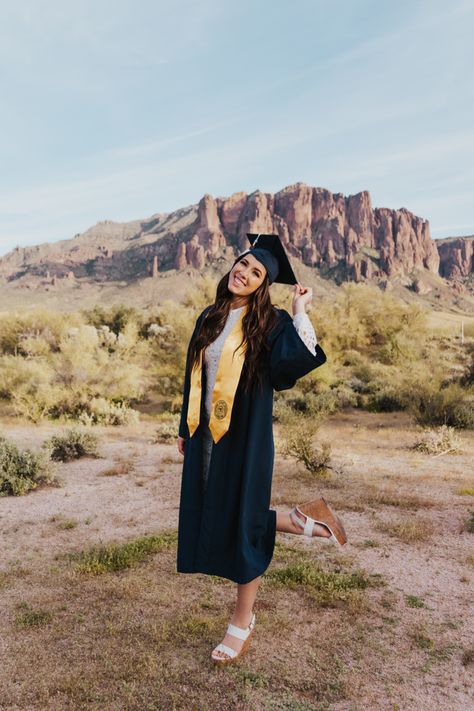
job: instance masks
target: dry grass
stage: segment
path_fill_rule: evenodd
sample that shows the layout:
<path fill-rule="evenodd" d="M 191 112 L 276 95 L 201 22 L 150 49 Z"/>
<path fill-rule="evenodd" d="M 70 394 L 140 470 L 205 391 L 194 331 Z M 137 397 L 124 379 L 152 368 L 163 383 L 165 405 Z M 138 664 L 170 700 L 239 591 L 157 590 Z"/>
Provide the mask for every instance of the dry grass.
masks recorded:
<path fill-rule="evenodd" d="M 430 520 L 408 518 L 406 519 L 391 521 L 385 521 L 377 520 L 375 523 L 376 530 L 393 536 L 406 543 L 415 543 L 428 541 L 434 533 L 434 526 Z"/>
<path fill-rule="evenodd" d="M 411 630 L 411 637 L 413 645 L 424 653 L 424 658 L 420 669 L 425 673 L 429 671 L 434 664 L 449 661 L 453 655 L 458 650 L 459 645 L 455 643 L 448 643 L 441 639 L 437 639 L 433 637 L 433 633 L 423 624 L 418 624 Z"/>
<path fill-rule="evenodd" d="M 172 457 L 168 445 L 146 446 L 156 423 L 125 436 L 104 432 L 103 443 L 112 462 L 120 452 L 124 463 L 136 447 L 138 477 L 116 476 L 97 478 L 104 463 L 84 459 L 64 466 L 65 489 L 44 489 L 17 500 L 3 500 L 4 561 L 0 574 L 2 628 L 1 703 L 5 708 L 41 711 L 117 711 L 155 711 L 232 708 L 238 711 L 398 709 L 423 711 L 444 706 L 447 698 L 453 711 L 462 711 L 469 706 L 469 673 L 472 668 L 472 621 L 467 613 L 474 556 L 468 554 L 471 535 L 463 528 L 472 506 L 468 497 L 455 494 L 453 488 L 471 485 L 465 473 L 472 452 L 467 436 L 462 443 L 466 454 L 430 459 L 418 454 L 415 467 L 406 455 L 414 430 L 397 414 L 385 416 L 351 413 L 325 426 L 324 438 L 332 440 L 334 461 L 343 464 L 344 474 L 315 482 L 309 471 L 297 471 L 289 460 L 276 459 L 272 505 L 301 502 L 321 493 L 342 516 L 350 541 L 343 549 L 302 537 L 279 533 L 272 562 L 262 580 L 255 607 L 258 625 L 248 654 L 237 667 L 215 669 L 209 653 L 222 638 L 234 607 L 235 585 L 226 579 L 198 574 L 186 576 L 176 573 L 176 519 L 182 458 Z M 166 462 L 165 472 L 157 478 L 157 462 Z M 66 521 L 78 521 L 81 525 L 60 530 Z M 443 535 L 432 535 L 437 527 L 444 527 Z M 41 441 L 43 432 L 31 432 Z"/>
<path fill-rule="evenodd" d="M 459 487 L 455 492 L 457 495 L 462 496 L 474 496 L 474 487 Z"/>
<path fill-rule="evenodd" d="M 403 493 L 392 489 L 371 487 L 361 494 L 361 499 L 369 506 L 375 507 L 382 506 L 391 506 L 415 511 L 421 508 L 429 508 L 434 506 L 434 502 L 428 498 L 417 495 Z"/>
<path fill-rule="evenodd" d="M 170 709 L 187 708 L 221 708 L 222 703 L 231 708 L 280 708 L 303 708 L 307 698 L 317 698 L 320 709 L 343 698 L 348 692 L 348 662 L 339 651 L 345 649 L 357 659 L 362 652 L 363 638 L 360 628 L 354 637 L 355 620 L 367 614 L 366 607 L 351 607 L 349 600 L 352 588 L 364 594 L 370 584 L 363 572 L 343 570 L 321 573 L 310 552 L 279 545 L 275 560 L 278 567 L 286 557 L 292 560 L 293 572 L 298 564 L 305 574 L 292 585 L 282 585 L 270 571 L 264 578 L 256 607 L 257 621 L 255 639 L 248 657 L 239 667 L 216 671 L 208 655 L 222 637 L 230 615 L 233 584 L 218 577 L 195 575 L 190 586 L 174 570 L 176 547 L 169 539 L 166 546 L 134 557 L 129 567 L 107 563 L 101 575 L 78 575 L 69 570 L 68 561 L 59 562 L 53 572 L 36 574 L 41 587 L 16 610 L 12 623 L 17 631 L 11 639 L 11 654 L 4 672 L 11 673 L 15 664 L 15 682 L 4 697 L 5 704 L 51 710 L 83 708 L 104 709 Z M 324 604 L 342 602 L 336 626 L 331 609 Z M 323 605 L 310 593 L 325 590 Z M 305 625 L 301 625 L 306 610 L 313 611 Z M 87 572 L 96 572 L 96 562 L 87 565 Z M 287 664 L 289 660 L 298 658 L 298 665 Z M 138 541 L 137 550 L 143 550 L 143 541 Z"/>
<path fill-rule="evenodd" d="M 118 460 L 116 464 L 103 470 L 99 472 L 98 476 L 108 477 L 115 476 L 121 476 L 126 475 L 132 472 L 134 467 L 133 460 L 134 459 L 129 458 L 125 459 Z"/>
<path fill-rule="evenodd" d="M 157 535 L 140 538 L 125 543 L 94 546 L 88 550 L 84 551 L 71 553 L 66 557 L 75 562 L 75 571 L 82 573 L 99 574 L 107 572 L 122 570 L 130 567 L 143 560 L 149 555 L 165 549 L 176 543 L 177 537 L 176 531 L 168 531 Z"/>

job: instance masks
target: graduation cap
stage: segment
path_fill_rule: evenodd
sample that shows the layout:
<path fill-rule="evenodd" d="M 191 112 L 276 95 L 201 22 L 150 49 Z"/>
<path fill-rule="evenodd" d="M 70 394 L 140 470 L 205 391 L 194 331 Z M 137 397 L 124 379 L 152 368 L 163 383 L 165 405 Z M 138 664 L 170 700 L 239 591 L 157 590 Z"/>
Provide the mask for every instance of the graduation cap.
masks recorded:
<path fill-rule="evenodd" d="M 260 234 L 246 233 L 252 247 L 240 254 L 236 261 L 238 261 L 246 254 L 252 254 L 266 269 L 270 284 L 274 282 L 293 285 L 298 283 L 282 243 L 278 235 L 274 234 Z"/>

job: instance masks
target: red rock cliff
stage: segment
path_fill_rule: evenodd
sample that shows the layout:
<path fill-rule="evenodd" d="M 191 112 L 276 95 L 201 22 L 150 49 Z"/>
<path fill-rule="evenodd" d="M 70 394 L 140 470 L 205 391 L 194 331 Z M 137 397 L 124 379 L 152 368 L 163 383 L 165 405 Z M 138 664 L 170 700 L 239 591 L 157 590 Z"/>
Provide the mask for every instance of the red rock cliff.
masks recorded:
<path fill-rule="evenodd" d="M 453 279 L 466 277 L 474 271 L 474 235 L 469 237 L 449 238 L 442 240 L 437 240 L 437 245 L 440 258 L 440 275 L 448 279 Z"/>
<path fill-rule="evenodd" d="M 291 255 L 302 260 L 306 265 L 318 267 L 326 271 L 339 265 L 345 269 L 348 277 L 357 280 L 376 276 L 404 274 L 414 269 L 426 269 L 438 273 L 439 257 L 436 245 L 430 237 L 429 223 L 405 209 L 372 208 L 370 196 L 367 191 L 346 197 L 340 193 L 333 194 L 328 190 L 299 183 L 289 186 L 274 194 L 257 191 L 249 195 L 240 191 L 227 198 L 213 198 L 206 194 L 199 203 L 198 216 L 186 248 L 179 247 L 176 257 L 176 267 L 183 268 L 186 264 L 199 268 L 214 256 L 220 247 L 230 244 L 240 251 L 248 246 L 246 232 L 277 232 Z"/>

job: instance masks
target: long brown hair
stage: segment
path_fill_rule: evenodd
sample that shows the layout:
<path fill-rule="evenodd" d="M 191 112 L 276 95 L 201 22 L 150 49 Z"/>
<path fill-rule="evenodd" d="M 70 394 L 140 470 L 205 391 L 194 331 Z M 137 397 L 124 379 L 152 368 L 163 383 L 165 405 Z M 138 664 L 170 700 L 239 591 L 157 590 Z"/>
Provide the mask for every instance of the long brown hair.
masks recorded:
<path fill-rule="evenodd" d="M 242 379 L 246 392 L 254 385 L 262 386 L 262 370 L 269 347 L 265 339 L 279 319 L 270 297 L 268 277 L 266 273 L 263 281 L 257 289 L 249 295 L 248 309 L 242 320 L 243 339 L 238 347 L 243 346 L 245 357 L 245 361 L 242 373 Z M 224 328 L 230 310 L 233 293 L 228 290 L 229 271 L 221 279 L 217 285 L 215 302 L 208 310 L 190 347 L 190 370 L 199 363 L 199 355 L 201 350 L 205 348 L 217 338 Z"/>

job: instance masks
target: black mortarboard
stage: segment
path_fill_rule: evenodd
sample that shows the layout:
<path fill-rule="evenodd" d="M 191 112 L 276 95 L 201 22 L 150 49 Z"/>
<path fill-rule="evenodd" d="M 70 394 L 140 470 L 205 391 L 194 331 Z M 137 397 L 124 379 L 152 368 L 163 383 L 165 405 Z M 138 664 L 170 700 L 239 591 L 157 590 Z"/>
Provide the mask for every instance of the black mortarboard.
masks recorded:
<path fill-rule="evenodd" d="M 251 244 L 250 248 L 238 256 L 235 261 L 239 261 L 244 255 L 250 253 L 260 262 L 265 266 L 270 284 L 274 282 L 294 285 L 298 283 L 282 243 L 278 235 L 274 234 L 260 234 L 246 233 Z"/>

